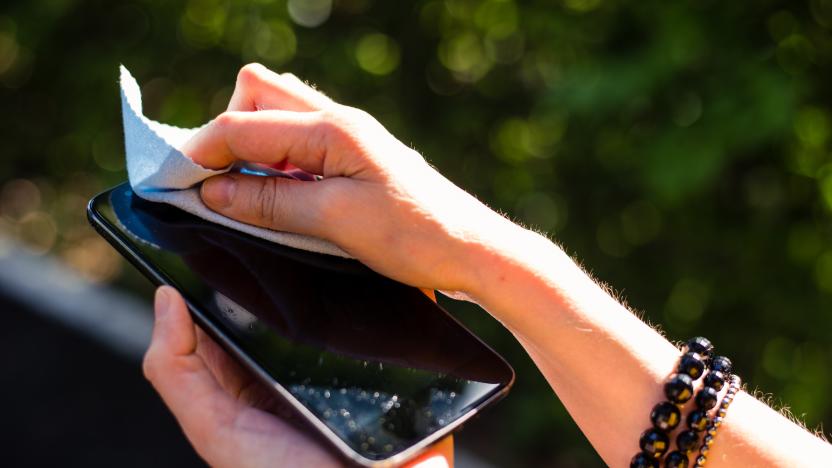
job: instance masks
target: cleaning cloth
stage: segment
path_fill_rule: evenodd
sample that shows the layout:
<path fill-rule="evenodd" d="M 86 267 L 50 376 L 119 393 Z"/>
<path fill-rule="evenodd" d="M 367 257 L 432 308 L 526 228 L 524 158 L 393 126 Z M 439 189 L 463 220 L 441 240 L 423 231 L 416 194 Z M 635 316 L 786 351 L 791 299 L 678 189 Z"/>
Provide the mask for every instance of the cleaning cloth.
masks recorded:
<path fill-rule="evenodd" d="M 127 168 L 130 185 L 135 194 L 146 200 L 170 204 L 206 220 L 280 244 L 309 251 L 349 258 L 348 254 L 335 245 L 322 239 L 291 233 L 272 230 L 243 223 L 224 216 L 211 210 L 203 203 L 199 194 L 199 184 L 207 178 L 231 171 L 236 171 L 267 176 L 269 172 L 261 167 L 238 164 L 222 170 L 213 170 L 202 167 L 183 154 L 180 149 L 200 128 L 185 129 L 163 124 L 149 119 L 142 114 L 141 90 L 136 81 L 123 65 L 120 69 L 120 81 Z"/>

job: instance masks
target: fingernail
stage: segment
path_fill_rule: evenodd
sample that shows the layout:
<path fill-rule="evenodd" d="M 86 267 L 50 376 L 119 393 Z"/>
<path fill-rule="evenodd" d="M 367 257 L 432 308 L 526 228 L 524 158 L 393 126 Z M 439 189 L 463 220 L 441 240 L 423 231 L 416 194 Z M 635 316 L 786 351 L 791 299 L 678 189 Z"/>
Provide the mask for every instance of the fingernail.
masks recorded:
<path fill-rule="evenodd" d="M 221 208 L 227 207 L 231 205 L 236 189 L 237 182 L 233 177 L 227 176 L 218 176 L 209 179 L 203 183 L 202 190 L 202 196 L 204 201 L 210 206 Z"/>
<path fill-rule="evenodd" d="M 171 303 L 170 293 L 165 287 L 161 287 L 157 289 L 155 296 L 154 307 L 156 314 L 157 318 L 162 315 L 167 313 Z"/>

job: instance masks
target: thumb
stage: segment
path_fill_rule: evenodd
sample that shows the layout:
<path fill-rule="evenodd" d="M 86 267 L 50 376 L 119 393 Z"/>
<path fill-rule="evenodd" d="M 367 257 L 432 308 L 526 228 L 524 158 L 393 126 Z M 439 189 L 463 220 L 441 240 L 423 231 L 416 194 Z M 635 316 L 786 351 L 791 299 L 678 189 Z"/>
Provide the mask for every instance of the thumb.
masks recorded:
<path fill-rule="evenodd" d="M 163 353 L 177 356 L 191 354 L 195 349 L 197 343 L 193 323 L 184 300 L 177 290 L 169 286 L 162 286 L 157 289 L 154 302 L 155 317 L 153 330 L 153 334 L 149 351 L 158 351 Z"/>
<path fill-rule="evenodd" d="M 238 174 L 228 174 L 210 178 L 203 183 L 201 190 L 202 201 L 211 209 L 226 216 L 248 224 L 264 227 L 269 229 L 325 237 L 327 226 L 324 212 L 332 180 L 313 181 L 302 181 L 270 176 L 258 176 Z"/>

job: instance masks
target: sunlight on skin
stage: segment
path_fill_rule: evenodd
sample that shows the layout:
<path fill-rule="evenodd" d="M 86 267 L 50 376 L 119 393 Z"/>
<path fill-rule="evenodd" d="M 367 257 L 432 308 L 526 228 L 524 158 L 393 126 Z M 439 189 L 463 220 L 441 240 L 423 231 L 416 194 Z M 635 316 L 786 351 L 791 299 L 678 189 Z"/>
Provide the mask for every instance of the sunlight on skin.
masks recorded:
<path fill-rule="evenodd" d="M 287 181 L 272 177 L 217 176 L 203 183 L 201 194 L 206 205 L 219 213 L 253 225 L 315 236 L 331 241 L 373 269 L 400 282 L 427 289 L 459 292 L 472 299 L 513 332 L 533 359 L 563 404 L 602 458 L 611 466 L 625 466 L 638 449 L 638 436 L 648 427 L 651 407 L 663 399 L 662 385 L 675 368 L 681 352 L 601 287 L 560 248 L 545 237 L 515 225 L 445 179 L 411 149 L 396 140 L 368 114 L 333 103 L 309 87 L 298 86 L 299 80 L 273 73 L 258 65 L 242 69 L 232 103 L 239 106 L 208 125 L 182 150 L 196 162 L 211 167 L 223 167 L 232 161 L 292 165 L 325 177 L 319 182 Z M 832 460 L 832 447 L 741 391 L 732 404 L 710 456 L 709 466 L 814 466 Z"/>
<path fill-rule="evenodd" d="M 522 234 L 496 236 L 484 257 L 491 272 L 479 294 L 471 294 L 478 303 L 499 317 L 525 347 L 567 409 L 604 460 L 611 466 L 624 466 L 638 450 L 638 435 L 649 426 L 648 416 L 654 404 L 663 400 L 662 385 L 676 367 L 680 353 L 672 344 L 624 307 L 587 275 L 560 249 L 540 235 L 527 231 Z M 708 456 L 708 466 L 824 466 L 832 456 L 832 447 L 741 390 L 730 407 Z M 629 438 L 622 438 L 620 434 L 634 434 Z M 684 412 L 689 411 L 693 405 L 690 401 Z"/>

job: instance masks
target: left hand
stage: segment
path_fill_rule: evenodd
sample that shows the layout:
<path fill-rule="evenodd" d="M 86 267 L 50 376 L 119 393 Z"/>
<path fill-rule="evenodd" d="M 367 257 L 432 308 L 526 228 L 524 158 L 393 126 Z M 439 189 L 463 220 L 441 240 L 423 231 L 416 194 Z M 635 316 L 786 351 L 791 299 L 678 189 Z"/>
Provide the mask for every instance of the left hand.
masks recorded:
<path fill-rule="evenodd" d="M 175 289 L 164 285 L 157 290 L 155 302 L 155 320 L 152 340 L 144 360 L 143 371 L 170 409 L 198 454 L 213 467 L 265 467 L 270 466 L 313 467 L 328 467 L 343 466 L 342 461 L 276 413 L 281 413 L 279 400 L 263 385 L 238 364 L 193 322 L 182 297 Z M 452 466 L 452 441 L 449 436 L 406 465 L 412 467 L 435 468 Z"/>

